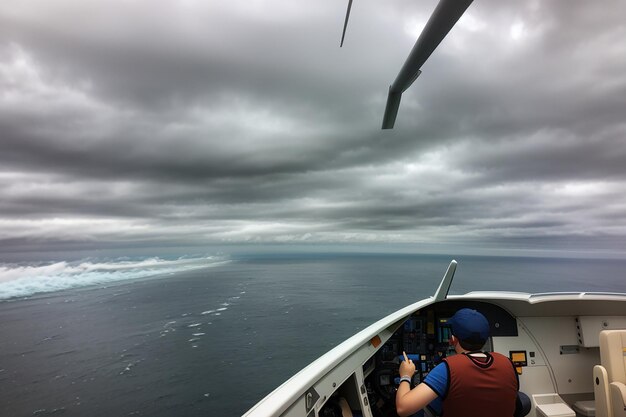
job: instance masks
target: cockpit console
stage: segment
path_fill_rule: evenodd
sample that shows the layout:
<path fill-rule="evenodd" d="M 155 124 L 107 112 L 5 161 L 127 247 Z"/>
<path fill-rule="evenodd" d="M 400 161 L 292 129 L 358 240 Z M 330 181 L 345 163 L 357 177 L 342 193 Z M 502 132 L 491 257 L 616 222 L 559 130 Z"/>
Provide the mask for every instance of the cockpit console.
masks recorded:
<path fill-rule="evenodd" d="M 517 336 L 517 324 L 515 318 L 496 305 L 480 302 L 471 302 L 445 301 L 430 306 L 413 314 L 409 319 L 404 321 L 373 357 L 363 365 L 365 384 L 374 416 L 395 416 L 395 395 L 400 379 L 398 372 L 399 365 L 403 358 L 403 351 L 414 363 L 417 369 L 412 381 L 412 386 L 419 384 L 433 368 L 447 356 L 455 354 L 454 350 L 449 343 L 452 332 L 447 320 L 460 308 L 471 308 L 479 311 L 488 319 L 491 329 L 491 336 Z M 492 351 L 492 341 L 490 336 L 482 350 Z"/>

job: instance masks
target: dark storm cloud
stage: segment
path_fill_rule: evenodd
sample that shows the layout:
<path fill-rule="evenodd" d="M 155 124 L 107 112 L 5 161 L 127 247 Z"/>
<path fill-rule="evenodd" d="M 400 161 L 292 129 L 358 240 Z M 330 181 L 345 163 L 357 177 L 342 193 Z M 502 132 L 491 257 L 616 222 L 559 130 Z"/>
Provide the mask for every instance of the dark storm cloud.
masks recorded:
<path fill-rule="evenodd" d="M 611 242 L 623 241 L 626 141 L 626 46 L 625 5 L 617 0 L 599 5 L 583 1 L 529 2 L 517 5 L 477 0 L 424 67 L 422 75 L 404 97 L 395 131 L 379 131 L 388 86 L 393 80 L 435 3 L 356 1 L 344 49 L 337 48 L 345 6 L 328 1 L 295 5 L 288 1 L 214 2 L 112 3 L 65 0 L 51 4 L 34 1 L 9 2 L 0 6 L 0 228 L 3 248 L 55 245 L 128 246 L 200 245 L 209 242 L 471 242 L 489 246 L 505 240 L 530 246 L 586 238 L 591 248 L 602 237 Z"/>

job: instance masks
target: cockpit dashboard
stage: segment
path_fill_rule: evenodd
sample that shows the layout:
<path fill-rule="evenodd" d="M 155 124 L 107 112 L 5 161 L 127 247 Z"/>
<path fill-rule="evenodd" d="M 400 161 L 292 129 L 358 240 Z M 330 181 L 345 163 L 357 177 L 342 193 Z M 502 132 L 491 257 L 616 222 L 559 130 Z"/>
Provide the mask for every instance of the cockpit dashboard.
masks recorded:
<path fill-rule="evenodd" d="M 433 368 L 439 364 L 444 358 L 455 353 L 449 342 L 452 333 L 448 320 L 460 308 L 472 308 L 482 313 L 488 319 L 491 329 L 491 335 L 482 350 L 492 351 L 492 338 L 498 336 L 517 336 L 518 329 L 516 319 L 503 309 L 496 305 L 482 302 L 454 301 L 446 301 L 429 306 L 413 314 L 403 322 L 372 358 L 363 365 L 365 384 L 374 416 L 395 416 L 395 394 L 400 381 L 398 370 L 404 351 L 417 367 L 412 382 L 412 386 L 419 384 Z"/>

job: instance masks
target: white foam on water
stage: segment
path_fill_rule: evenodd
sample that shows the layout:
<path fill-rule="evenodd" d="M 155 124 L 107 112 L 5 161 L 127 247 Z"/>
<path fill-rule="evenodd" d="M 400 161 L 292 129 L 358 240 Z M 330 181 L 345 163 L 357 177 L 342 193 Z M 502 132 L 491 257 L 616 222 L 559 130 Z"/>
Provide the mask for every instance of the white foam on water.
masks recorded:
<path fill-rule="evenodd" d="M 127 373 L 131 371 L 132 367 L 136 364 L 134 363 L 128 363 L 125 369 L 120 372 L 119 374 L 122 375 Z"/>
<path fill-rule="evenodd" d="M 0 264 L 0 300 L 18 297 L 27 297 L 33 294 L 65 290 L 73 288 L 97 285 L 103 285 L 112 282 L 142 278 L 157 275 L 180 272 L 220 265 L 229 262 L 225 257 L 200 257 L 198 258 L 181 258 L 173 260 L 168 260 L 160 258 L 151 258 L 133 261 L 124 259 L 101 262 L 91 260 L 74 262 L 62 261 L 48 264 L 28 265 Z"/>
<path fill-rule="evenodd" d="M 205 335 L 205 333 L 193 333 L 192 336 L 196 337 Z"/>
<path fill-rule="evenodd" d="M 206 315 L 210 314 L 216 316 L 220 316 L 222 312 L 226 311 L 231 306 L 232 306 L 234 302 L 236 306 L 239 299 L 240 301 L 241 297 L 242 296 L 230 296 L 232 297 L 228 297 L 228 301 L 220 303 L 221 307 L 213 309 L 206 310 L 201 312 L 200 314 L 202 315 Z M 245 294 L 245 290 L 239 293 L 241 294 Z M 210 324 L 212 323 L 207 323 Z"/>
<path fill-rule="evenodd" d="M 203 323 L 194 323 L 189 325 L 186 327 L 192 328 L 200 326 Z"/>

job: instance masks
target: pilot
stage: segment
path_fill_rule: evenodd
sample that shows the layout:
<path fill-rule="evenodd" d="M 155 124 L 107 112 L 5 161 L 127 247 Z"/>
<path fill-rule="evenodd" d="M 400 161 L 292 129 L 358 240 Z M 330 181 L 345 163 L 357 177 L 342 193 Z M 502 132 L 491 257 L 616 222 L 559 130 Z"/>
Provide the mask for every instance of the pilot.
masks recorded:
<path fill-rule="evenodd" d="M 447 417 L 513 417 L 516 413 L 516 402 L 519 385 L 518 377 L 511 361 L 505 356 L 498 353 L 481 351 L 490 334 L 490 328 L 487 320 L 482 314 L 475 310 L 465 308 L 457 311 L 448 322 L 452 335 L 449 342 L 457 354 L 447 357 L 429 373 L 419 385 L 411 390 L 411 379 L 416 369 L 414 363 L 405 356 L 405 360 L 401 362 L 399 370 L 401 380 L 396 396 L 396 407 L 398 415 L 402 417 L 409 416 L 424 408 L 430 404 L 436 414 L 443 414 Z"/>

